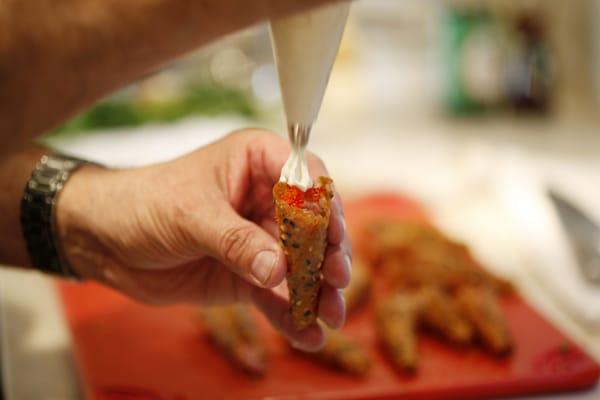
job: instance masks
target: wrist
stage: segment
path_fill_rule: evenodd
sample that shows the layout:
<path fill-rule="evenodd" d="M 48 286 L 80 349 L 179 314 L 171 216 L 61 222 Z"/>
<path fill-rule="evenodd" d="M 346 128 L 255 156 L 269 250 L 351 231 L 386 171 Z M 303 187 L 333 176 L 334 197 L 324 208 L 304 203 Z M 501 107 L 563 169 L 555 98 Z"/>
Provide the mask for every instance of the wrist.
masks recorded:
<path fill-rule="evenodd" d="M 79 168 L 90 163 L 80 159 L 60 154 L 46 154 L 40 158 L 26 184 L 20 204 L 20 223 L 29 258 L 32 266 L 40 271 L 62 277 L 73 278 L 79 277 L 64 258 L 57 243 L 56 224 L 57 202 L 62 190 L 74 172 Z"/>
<path fill-rule="evenodd" d="M 75 274 L 84 280 L 97 278 L 102 265 L 105 252 L 98 231 L 97 221 L 98 213 L 106 209 L 101 205 L 106 202 L 107 190 L 101 190 L 107 187 L 105 183 L 108 177 L 114 172 L 95 165 L 84 165 L 75 171 L 65 185 L 58 198 L 55 207 L 55 228 L 56 242 L 63 257 Z"/>

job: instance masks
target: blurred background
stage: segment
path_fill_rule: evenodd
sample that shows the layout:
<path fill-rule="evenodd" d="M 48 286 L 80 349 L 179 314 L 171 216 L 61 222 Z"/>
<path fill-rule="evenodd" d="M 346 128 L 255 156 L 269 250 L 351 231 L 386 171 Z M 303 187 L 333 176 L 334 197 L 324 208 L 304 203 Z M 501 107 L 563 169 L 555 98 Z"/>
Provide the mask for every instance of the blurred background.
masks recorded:
<path fill-rule="evenodd" d="M 405 128 L 398 127 L 398 135 L 413 125 L 466 122 L 483 130 L 496 121 L 535 121 L 534 125 L 568 120 L 577 122 L 593 119 L 600 97 L 600 29 L 596 23 L 600 7 L 597 0 L 575 0 L 563 5 L 534 0 L 517 2 L 489 1 L 415 1 L 372 0 L 355 3 L 332 79 L 322 117 L 327 123 L 334 118 L 392 122 L 402 122 Z M 279 130 L 282 118 L 280 98 L 267 27 L 260 25 L 226 38 L 203 48 L 126 88 L 61 127 L 55 134 L 79 134 L 84 131 L 138 125 L 146 123 L 167 123 L 192 116 L 238 115 Z M 334 131 L 354 134 L 340 128 Z"/>
<path fill-rule="evenodd" d="M 600 358 L 600 298 L 597 290 L 582 282 L 555 211 L 547 200 L 546 191 L 549 187 L 562 193 L 600 222 L 600 23 L 600 0 L 520 1 L 356 0 L 309 147 L 324 159 L 336 183 L 347 198 L 378 190 L 402 192 L 426 204 L 438 225 L 471 246 L 476 256 L 498 273 L 514 280 L 523 295 L 548 317 Z M 115 166 L 140 165 L 172 158 L 242 127 L 259 126 L 287 134 L 267 25 L 263 24 L 230 36 L 194 52 L 105 99 L 45 137 L 43 141 L 76 154 Z M 49 291 L 33 276 L 30 284 L 39 289 L 25 298 L 16 272 L 8 272 L 3 295 L 11 306 L 26 318 L 29 330 L 52 329 L 53 334 L 22 336 L 22 328 L 6 326 L 3 343 L 13 343 L 3 355 L 18 372 L 40 367 L 39 357 L 31 357 L 31 349 L 60 358 L 52 349 L 67 346 L 68 334 L 60 331 L 61 318 Z M 56 376 L 46 384 L 65 391 Z"/>
<path fill-rule="evenodd" d="M 360 186 L 393 186 L 409 190 L 426 202 L 463 188 L 448 176 L 459 166 L 464 179 L 477 179 L 494 161 L 489 153 L 504 148 L 527 153 L 527 157 L 551 155 L 593 161 L 600 150 L 598 106 L 600 102 L 600 28 L 596 22 L 600 16 L 600 0 L 575 0 L 562 4 L 534 0 L 515 2 L 489 0 L 467 1 L 368 0 L 354 3 L 351 15 L 310 146 L 327 161 L 338 184 L 351 191 Z M 260 126 L 285 134 L 285 123 L 267 26 L 263 24 L 230 36 L 201 49 L 122 90 L 48 135 L 48 142 L 114 165 L 140 164 L 171 158 L 238 127 Z M 439 165 L 446 179 L 418 179 Z M 348 159 L 362 160 L 360 171 L 346 165 Z M 132 156 L 129 145 L 136 146 Z"/>

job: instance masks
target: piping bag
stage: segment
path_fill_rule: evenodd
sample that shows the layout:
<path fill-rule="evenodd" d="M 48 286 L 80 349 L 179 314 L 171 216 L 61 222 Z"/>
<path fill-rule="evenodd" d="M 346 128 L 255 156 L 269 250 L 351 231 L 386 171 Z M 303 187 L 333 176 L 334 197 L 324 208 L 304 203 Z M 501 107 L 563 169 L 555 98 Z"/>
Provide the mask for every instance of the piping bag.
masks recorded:
<path fill-rule="evenodd" d="M 316 8 L 305 13 L 271 21 L 270 27 L 275 60 L 277 68 L 292 150 L 290 155 L 282 170 L 280 181 L 305 191 L 313 185 L 307 168 L 304 153 L 312 127 L 316 120 L 330 75 L 339 47 L 348 15 L 350 5 L 350 1 L 343 1 Z"/>
<path fill-rule="evenodd" d="M 306 13 L 271 21 L 271 35 L 291 144 L 290 156 L 283 166 L 280 179 L 273 189 L 275 216 L 279 229 L 279 242 L 286 256 L 288 267 L 286 277 L 290 300 L 290 311 L 294 327 L 299 330 L 307 328 L 316 321 L 322 277 L 321 269 L 327 244 L 327 232 L 329 223 L 331 199 L 333 195 L 332 180 L 326 177 L 319 177 L 315 186 L 309 174 L 304 153 L 312 127 L 317 117 L 330 74 L 340 43 L 349 10 L 349 2 L 343 1 L 315 9 Z"/>

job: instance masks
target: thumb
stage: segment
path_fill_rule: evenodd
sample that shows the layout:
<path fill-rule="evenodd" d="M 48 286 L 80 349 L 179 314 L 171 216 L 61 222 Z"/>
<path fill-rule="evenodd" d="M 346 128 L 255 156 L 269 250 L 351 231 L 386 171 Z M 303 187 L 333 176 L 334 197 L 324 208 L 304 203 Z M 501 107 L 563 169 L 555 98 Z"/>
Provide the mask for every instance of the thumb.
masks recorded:
<path fill-rule="evenodd" d="M 286 271 L 285 255 L 275 239 L 265 231 L 255 224 L 243 218 L 230 207 L 225 207 L 205 225 L 204 229 L 208 234 L 204 243 L 210 255 L 225 265 L 234 272 L 251 283 L 264 287 L 273 287 L 279 284 L 284 279 Z"/>

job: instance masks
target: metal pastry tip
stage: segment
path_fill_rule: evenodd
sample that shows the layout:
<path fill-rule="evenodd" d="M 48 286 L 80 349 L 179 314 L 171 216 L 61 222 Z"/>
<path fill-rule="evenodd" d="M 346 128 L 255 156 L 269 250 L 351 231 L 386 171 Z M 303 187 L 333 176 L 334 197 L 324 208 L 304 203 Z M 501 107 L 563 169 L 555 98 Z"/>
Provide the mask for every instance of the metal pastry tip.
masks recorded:
<path fill-rule="evenodd" d="M 299 146 L 303 148 L 307 145 L 311 131 L 312 125 L 306 125 L 298 123 L 288 124 L 288 133 L 290 142 L 295 146 Z"/>

